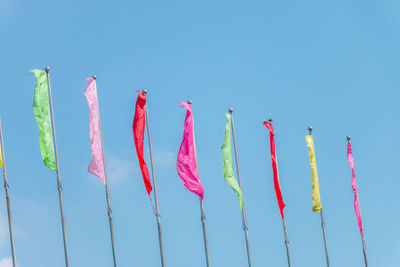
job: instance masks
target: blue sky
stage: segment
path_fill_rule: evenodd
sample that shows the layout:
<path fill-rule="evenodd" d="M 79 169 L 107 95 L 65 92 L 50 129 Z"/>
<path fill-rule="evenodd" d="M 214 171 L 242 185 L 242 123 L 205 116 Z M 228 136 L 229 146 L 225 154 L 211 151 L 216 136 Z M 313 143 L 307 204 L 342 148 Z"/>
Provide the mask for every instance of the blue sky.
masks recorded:
<path fill-rule="evenodd" d="M 160 267 L 156 222 L 138 167 L 131 129 L 137 90 L 147 89 L 167 267 L 205 267 L 198 198 L 183 187 L 174 166 L 182 135 L 185 112 L 179 106 L 180 101 L 192 99 L 200 175 L 205 191 L 205 208 L 212 266 L 246 267 L 246 253 L 238 200 L 223 178 L 221 147 L 227 109 L 233 106 L 252 257 L 254 266 L 287 266 L 281 220 L 274 192 L 268 134 L 262 122 L 270 117 L 274 119 L 279 167 L 293 266 L 324 267 L 325 261 L 319 214 L 311 212 L 311 173 L 305 139 L 308 124 L 313 126 L 321 195 L 326 221 L 328 243 L 332 267 L 363 267 L 361 240 L 354 212 L 350 169 L 346 157 L 346 135 L 351 135 L 370 266 L 395 267 L 400 250 L 398 221 L 399 159 L 399 87 L 400 2 L 387 0 L 375 2 L 341 0 L 329 3 L 318 1 L 147 1 L 43 1 L 1 0 L 0 5 L 0 74 L 0 113 L 2 117 L 16 239 L 17 258 L 20 267 L 62 267 L 64 262 L 56 180 L 56 175 L 43 165 L 38 142 L 38 129 L 31 109 L 35 80 L 29 69 L 51 67 L 53 97 L 71 264 L 75 267 L 112 266 L 112 260 L 104 188 L 98 178 L 86 172 L 90 160 L 89 117 L 87 104 L 83 92 L 88 76 L 96 73 L 113 212 L 119 266 Z M 0 267 L 8 267 L 10 255 L 4 193 L 0 190 Z M 146 141 L 145 154 L 148 163 L 149 155 Z"/>

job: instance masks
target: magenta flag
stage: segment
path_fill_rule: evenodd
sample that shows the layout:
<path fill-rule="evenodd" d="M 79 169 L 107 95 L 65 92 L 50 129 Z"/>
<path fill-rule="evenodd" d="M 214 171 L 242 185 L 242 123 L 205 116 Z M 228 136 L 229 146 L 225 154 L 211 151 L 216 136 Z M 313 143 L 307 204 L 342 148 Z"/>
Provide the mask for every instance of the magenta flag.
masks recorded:
<path fill-rule="evenodd" d="M 183 140 L 180 147 L 177 159 L 177 172 L 184 184 L 185 188 L 196 194 L 203 200 L 204 192 L 202 184 L 200 180 L 197 166 L 196 153 L 194 138 L 194 134 L 193 119 L 191 105 L 185 102 L 181 102 L 183 108 L 187 110 L 184 126 Z"/>
<path fill-rule="evenodd" d="M 354 206 L 356 215 L 358 222 L 359 229 L 361 234 L 363 233 L 363 229 L 361 215 L 359 204 L 357 188 L 356 180 L 355 175 L 354 162 L 353 158 L 351 145 L 350 142 L 347 145 L 347 156 L 349 163 L 350 166 L 352 170 L 352 186 L 354 193 Z"/>
<path fill-rule="evenodd" d="M 89 81 L 84 92 L 89 106 L 90 112 L 90 135 L 91 143 L 92 159 L 87 170 L 91 173 L 95 175 L 105 184 L 104 171 L 103 160 L 101 139 L 100 118 L 98 100 L 97 96 L 96 79 L 92 78 L 85 79 Z"/>

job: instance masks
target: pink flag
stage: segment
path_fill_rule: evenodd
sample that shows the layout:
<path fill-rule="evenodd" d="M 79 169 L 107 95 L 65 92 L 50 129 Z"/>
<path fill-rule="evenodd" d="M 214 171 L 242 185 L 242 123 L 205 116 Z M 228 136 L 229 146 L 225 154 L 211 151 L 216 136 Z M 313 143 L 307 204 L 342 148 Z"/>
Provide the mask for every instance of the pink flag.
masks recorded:
<path fill-rule="evenodd" d="M 90 135 L 91 141 L 92 159 L 87 170 L 91 173 L 95 175 L 105 184 L 104 171 L 102 151 L 100 121 L 99 109 L 97 96 L 96 79 L 92 78 L 85 79 L 89 81 L 85 90 L 85 95 L 89 106 L 90 112 Z"/>
<path fill-rule="evenodd" d="M 177 159 L 177 170 L 180 177 L 184 184 L 185 188 L 196 194 L 203 200 L 204 192 L 202 184 L 200 180 L 197 165 L 194 138 L 193 118 L 192 113 L 191 105 L 185 102 L 181 102 L 182 106 L 187 110 L 184 126 L 183 140 L 180 147 Z"/>
<path fill-rule="evenodd" d="M 350 142 L 347 145 L 347 156 L 350 166 L 352 169 L 352 186 L 354 193 L 354 203 L 355 211 L 358 222 L 359 229 L 361 234 L 363 233 L 363 229 L 361 216 L 358 198 L 357 186 L 356 181 L 355 175 L 354 162 L 353 158 L 351 145 Z"/>

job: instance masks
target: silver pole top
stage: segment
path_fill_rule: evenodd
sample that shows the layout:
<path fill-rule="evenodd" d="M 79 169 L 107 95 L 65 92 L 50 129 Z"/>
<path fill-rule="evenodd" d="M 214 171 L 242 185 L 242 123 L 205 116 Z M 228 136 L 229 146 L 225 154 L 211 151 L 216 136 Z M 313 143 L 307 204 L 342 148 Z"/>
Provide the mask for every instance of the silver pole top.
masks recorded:
<path fill-rule="evenodd" d="M 45 70 L 48 74 L 50 71 L 50 67 L 46 67 Z"/>
<path fill-rule="evenodd" d="M 193 101 L 189 100 L 186 102 L 191 105 L 193 103 L 191 102 Z"/>
<path fill-rule="evenodd" d="M 312 131 L 313 129 L 311 125 L 310 127 L 309 125 L 308 130 L 310 134 L 311 135 L 312 135 Z"/>
<path fill-rule="evenodd" d="M 231 115 L 233 112 L 233 108 L 229 108 L 229 110 L 228 110 Z"/>
<path fill-rule="evenodd" d="M 351 136 L 347 136 L 346 138 L 348 141 L 349 144 L 350 142 Z"/>
<path fill-rule="evenodd" d="M 143 92 L 142 93 L 145 95 L 147 94 L 147 90 L 145 89 L 141 91 Z"/>
<path fill-rule="evenodd" d="M 92 78 L 96 80 L 97 78 L 97 76 L 96 75 L 92 75 Z"/>

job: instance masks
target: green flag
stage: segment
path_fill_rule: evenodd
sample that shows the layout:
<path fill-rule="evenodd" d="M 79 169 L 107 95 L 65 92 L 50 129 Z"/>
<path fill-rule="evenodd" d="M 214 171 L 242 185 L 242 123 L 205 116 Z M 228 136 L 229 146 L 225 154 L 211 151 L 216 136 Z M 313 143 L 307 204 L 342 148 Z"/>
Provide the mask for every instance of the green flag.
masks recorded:
<path fill-rule="evenodd" d="M 33 113 L 40 130 L 39 135 L 39 139 L 41 152 L 44 164 L 52 170 L 56 170 L 55 155 L 54 157 L 53 142 L 52 131 L 51 127 L 49 111 L 49 100 L 47 78 L 46 71 L 35 69 L 30 71 L 34 73 L 36 79 L 36 83 L 34 95 L 33 106 Z"/>
<path fill-rule="evenodd" d="M 224 177 L 225 181 L 229 184 L 237 195 L 240 203 L 240 207 L 242 210 L 243 204 L 243 197 L 241 189 L 238 184 L 234 174 L 232 159 L 231 136 L 231 120 L 232 118 L 230 114 L 226 113 L 227 123 L 226 122 L 225 135 L 224 142 L 222 148 L 223 157 Z"/>

